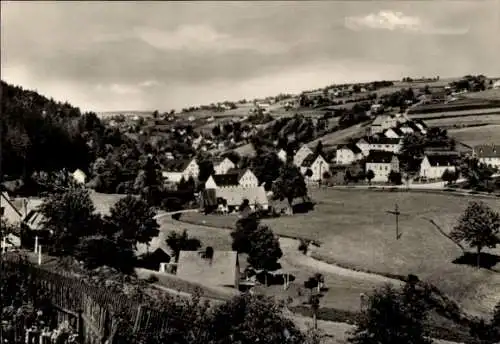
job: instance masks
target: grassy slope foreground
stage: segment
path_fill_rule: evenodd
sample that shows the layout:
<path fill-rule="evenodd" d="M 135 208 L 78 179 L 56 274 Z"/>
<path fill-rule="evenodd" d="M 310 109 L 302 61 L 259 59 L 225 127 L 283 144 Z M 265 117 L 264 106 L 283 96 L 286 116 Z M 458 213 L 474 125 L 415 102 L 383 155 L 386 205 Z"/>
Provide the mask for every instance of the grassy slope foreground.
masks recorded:
<path fill-rule="evenodd" d="M 459 302 L 471 313 L 483 314 L 489 313 L 500 297 L 497 292 L 500 288 L 500 263 L 493 267 L 498 272 L 453 263 L 454 260 L 461 257 L 463 253 L 459 247 L 440 233 L 427 219 L 432 219 L 445 232 L 449 232 L 467 205 L 468 198 L 448 195 L 398 192 L 391 193 L 371 191 L 345 191 L 328 189 L 312 191 L 312 197 L 319 202 L 312 213 L 265 220 L 277 234 L 295 236 L 320 240 L 323 244 L 313 254 L 324 260 L 344 266 L 384 274 L 394 274 L 405 275 L 412 273 L 431 282 Z M 197 214 L 184 214 L 183 219 L 221 226 L 232 226 L 235 219 L 230 217 L 205 216 Z M 399 240 L 395 240 L 395 218 L 385 212 L 392 209 L 397 202 L 401 210 L 400 229 L 403 234 Z M 500 208 L 500 200 L 484 200 L 495 209 Z M 493 253 L 500 254 L 498 249 Z"/>

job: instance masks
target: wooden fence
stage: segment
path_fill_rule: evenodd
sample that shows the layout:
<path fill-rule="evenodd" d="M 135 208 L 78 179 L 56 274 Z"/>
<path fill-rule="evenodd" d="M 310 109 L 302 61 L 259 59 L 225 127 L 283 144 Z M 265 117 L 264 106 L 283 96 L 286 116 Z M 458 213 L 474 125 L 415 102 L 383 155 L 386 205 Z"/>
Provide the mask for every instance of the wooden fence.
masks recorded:
<path fill-rule="evenodd" d="M 20 275 L 29 282 L 28 300 L 33 301 L 39 299 L 42 294 L 49 299 L 58 314 L 58 322 L 66 320 L 76 328 L 84 344 L 112 343 L 117 330 L 117 326 L 120 319 L 126 319 L 129 323 L 134 324 L 133 331 L 137 333 L 157 333 L 163 330 L 170 320 L 169 316 L 166 312 L 159 309 L 151 309 L 129 299 L 126 295 L 100 287 L 93 286 L 68 274 L 49 271 L 24 262 L 8 260 L 2 260 L 0 274 L 10 271 Z"/>

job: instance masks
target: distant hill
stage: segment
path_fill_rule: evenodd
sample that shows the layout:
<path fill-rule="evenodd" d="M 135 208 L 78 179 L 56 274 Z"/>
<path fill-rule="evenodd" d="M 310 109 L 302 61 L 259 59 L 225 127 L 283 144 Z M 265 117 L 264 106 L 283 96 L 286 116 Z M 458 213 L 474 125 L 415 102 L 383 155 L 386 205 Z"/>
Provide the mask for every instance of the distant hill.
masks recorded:
<path fill-rule="evenodd" d="M 109 111 L 105 112 L 98 112 L 96 113 L 99 118 L 107 118 L 122 115 L 126 117 L 138 116 L 141 117 L 149 117 L 152 115 L 153 111 Z"/>

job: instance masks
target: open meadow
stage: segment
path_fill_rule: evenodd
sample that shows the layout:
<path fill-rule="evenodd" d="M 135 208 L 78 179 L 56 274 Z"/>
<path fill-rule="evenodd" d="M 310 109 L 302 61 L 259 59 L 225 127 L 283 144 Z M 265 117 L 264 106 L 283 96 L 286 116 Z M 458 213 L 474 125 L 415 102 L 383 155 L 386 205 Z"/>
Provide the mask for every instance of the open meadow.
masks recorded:
<path fill-rule="evenodd" d="M 464 94 L 464 97 L 468 98 L 477 99 L 496 100 L 500 100 L 500 88 L 495 88 L 497 89 L 488 89 L 483 91 L 477 92 L 471 92 Z"/>
<path fill-rule="evenodd" d="M 431 127 L 441 127 L 446 129 L 449 128 L 457 128 L 480 124 L 491 125 L 496 125 L 500 124 L 500 110 L 498 113 L 494 114 L 471 115 L 465 116 L 460 116 L 454 117 L 448 116 L 440 118 L 432 119 L 425 119 L 426 124 Z"/>
<path fill-rule="evenodd" d="M 431 282 L 471 312 L 480 314 L 488 313 L 500 298 L 500 261 L 491 270 L 479 269 L 467 265 L 452 263 L 463 255 L 462 249 L 441 233 L 429 220 L 433 220 L 443 232 L 449 233 L 468 204 L 469 198 L 442 194 L 432 194 L 413 192 L 386 192 L 374 191 L 321 189 L 311 191 L 312 198 L 318 202 L 314 211 L 304 214 L 264 220 L 276 234 L 315 239 L 322 243 L 321 247 L 315 250 L 313 255 L 326 261 L 346 267 L 383 274 L 395 274 L 404 276 L 411 273 Z M 228 216 L 206 216 L 196 213 L 183 215 L 183 220 L 221 227 L 229 227 L 234 225 L 235 218 Z M 385 212 L 393 209 L 397 202 L 402 213 L 400 220 L 401 239 L 395 240 L 395 217 Z M 495 209 L 500 209 L 500 200 L 487 199 L 483 200 Z M 500 254 L 498 250 L 492 254 Z"/>
<path fill-rule="evenodd" d="M 464 128 L 451 129 L 447 130 L 449 135 L 454 138 L 458 141 L 466 144 L 472 146 L 482 144 L 500 144 L 500 123 L 498 124 L 481 126 Z M 500 121 L 500 115 L 499 118 Z"/>

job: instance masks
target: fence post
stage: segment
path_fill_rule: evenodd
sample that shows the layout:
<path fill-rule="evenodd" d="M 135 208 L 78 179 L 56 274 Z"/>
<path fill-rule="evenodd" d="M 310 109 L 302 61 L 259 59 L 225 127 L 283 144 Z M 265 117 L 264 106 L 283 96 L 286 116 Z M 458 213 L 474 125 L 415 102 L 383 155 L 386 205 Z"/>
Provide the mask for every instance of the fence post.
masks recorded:
<path fill-rule="evenodd" d="M 79 338 L 82 343 L 84 339 L 83 332 L 83 318 L 82 313 L 83 315 L 83 311 L 82 309 L 78 309 L 77 312 L 77 317 L 76 330 Z"/>
<path fill-rule="evenodd" d="M 139 305 L 134 326 L 134 333 L 136 333 L 139 331 L 141 323 L 141 320 L 143 312 L 143 306 L 141 305 Z"/>

